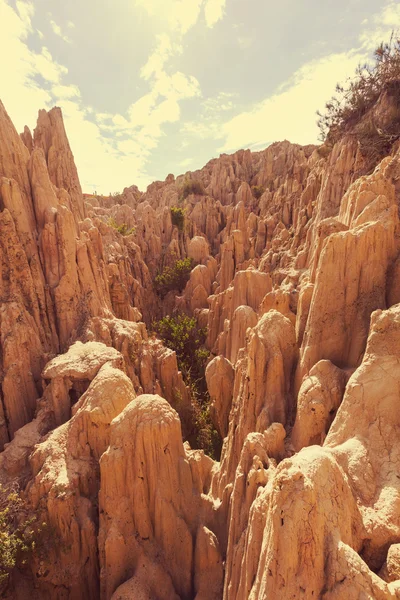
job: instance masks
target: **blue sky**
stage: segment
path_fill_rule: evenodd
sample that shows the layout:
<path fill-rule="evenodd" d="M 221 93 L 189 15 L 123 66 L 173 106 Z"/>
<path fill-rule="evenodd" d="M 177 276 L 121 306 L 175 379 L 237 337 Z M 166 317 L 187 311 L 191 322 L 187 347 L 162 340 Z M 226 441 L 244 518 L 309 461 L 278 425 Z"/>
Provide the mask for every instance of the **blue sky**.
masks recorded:
<path fill-rule="evenodd" d="M 337 83 L 353 73 L 357 64 L 369 57 L 375 46 L 400 24 L 400 3 L 388 0 L 236 0 L 116 0 L 105 3 L 88 0 L 37 0 L 30 2 L 19 0 L 0 0 L 0 97 L 19 131 L 27 124 L 33 129 L 39 108 L 62 107 L 67 131 L 75 157 L 84 191 L 107 193 L 135 183 L 143 190 L 153 180 L 199 168 L 222 152 L 232 152 L 240 148 L 260 149 L 275 141 L 285 139 L 302 144 L 315 143 L 318 137 L 315 113 L 331 96 Z"/>

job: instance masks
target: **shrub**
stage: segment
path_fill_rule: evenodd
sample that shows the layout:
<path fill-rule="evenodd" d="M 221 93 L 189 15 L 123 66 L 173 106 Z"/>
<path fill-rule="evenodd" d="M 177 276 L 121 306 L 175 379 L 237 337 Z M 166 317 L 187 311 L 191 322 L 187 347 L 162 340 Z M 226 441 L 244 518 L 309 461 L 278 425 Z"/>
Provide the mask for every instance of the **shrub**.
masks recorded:
<path fill-rule="evenodd" d="M 167 316 L 153 323 L 153 329 L 165 345 L 176 352 L 178 367 L 182 373 L 185 383 L 189 387 L 192 401 L 192 420 L 193 430 L 189 440 L 192 446 L 201 448 L 208 454 L 214 458 L 219 458 L 221 447 L 221 441 L 219 436 L 212 424 L 209 413 L 210 401 L 205 379 L 205 369 L 209 354 L 208 350 L 204 347 L 207 331 L 198 327 L 196 319 L 183 314 Z"/>
<path fill-rule="evenodd" d="M 25 564 L 29 554 L 35 550 L 37 537 L 41 529 L 38 525 L 34 516 L 28 516 L 26 508 L 19 494 L 18 487 L 15 485 L 6 487 L 0 484 L 0 589 L 6 585 L 10 575 L 14 568 Z M 42 528 L 46 525 L 42 523 Z"/>
<path fill-rule="evenodd" d="M 108 224 L 121 234 L 121 235 L 126 236 L 130 235 L 135 233 L 135 227 L 129 228 L 126 223 L 124 223 L 120 225 L 118 225 L 113 217 L 110 217 L 109 221 L 108 219 Z"/>
<path fill-rule="evenodd" d="M 190 194 L 201 195 L 205 195 L 205 190 L 202 182 L 198 180 L 193 180 L 189 179 L 184 182 L 181 192 L 181 198 L 186 199 Z"/>
<path fill-rule="evenodd" d="M 337 84 L 336 89 L 336 95 L 325 105 L 325 113 L 317 112 L 319 119 L 317 123 L 320 129 L 320 139 L 332 144 L 357 125 L 365 114 L 372 108 L 384 91 L 398 98 L 400 91 L 400 41 L 392 34 L 389 43 L 381 44 L 375 51 L 373 64 L 358 65 L 354 79 L 348 79 L 345 85 Z M 398 122 L 394 123 L 383 132 L 371 122 L 363 130 L 355 132 L 362 146 L 361 150 L 374 153 L 379 145 L 378 154 L 383 150 L 385 144 L 391 143 L 400 136 Z"/>
<path fill-rule="evenodd" d="M 260 199 L 263 194 L 264 194 L 265 190 L 264 186 L 260 185 L 258 186 L 252 186 L 251 189 L 253 195 L 257 200 Z"/>
<path fill-rule="evenodd" d="M 179 367 L 185 377 L 192 380 L 196 380 L 203 375 L 202 371 L 203 365 L 208 357 L 208 351 L 202 347 L 206 338 L 206 330 L 198 328 L 196 319 L 183 314 L 179 314 L 176 316 L 166 316 L 159 320 L 154 322 L 153 327 L 155 331 L 163 341 L 165 345 L 176 352 Z"/>
<path fill-rule="evenodd" d="M 172 224 L 178 227 L 179 230 L 182 231 L 184 227 L 184 222 L 185 218 L 184 215 L 184 211 L 182 208 L 178 207 L 171 207 L 171 216 Z"/>
<path fill-rule="evenodd" d="M 190 273 L 193 267 L 193 259 L 186 257 L 188 258 L 178 260 L 171 266 L 164 267 L 163 271 L 156 276 L 155 279 L 154 284 L 156 292 L 163 298 L 169 291 L 174 290 L 182 291 L 189 279 Z"/>

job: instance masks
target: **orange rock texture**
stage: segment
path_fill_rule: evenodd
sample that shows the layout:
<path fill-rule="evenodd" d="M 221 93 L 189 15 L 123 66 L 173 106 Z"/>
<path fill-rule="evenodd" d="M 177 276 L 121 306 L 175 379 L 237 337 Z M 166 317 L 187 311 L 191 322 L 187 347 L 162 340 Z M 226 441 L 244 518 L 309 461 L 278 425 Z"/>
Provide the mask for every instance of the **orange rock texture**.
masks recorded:
<path fill-rule="evenodd" d="M 400 150 L 396 145 L 371 171 L 353 137 L 345 136 L 330 149 L 279 142 L 260 152 L 240 151 L 211 160 L 202 170 L 152 183 L 143 194 L 132 184 L 117 199 L 83 195 L 60 109 L 40 111 L 36 128 L 19 136 L 0 102 L 0 484 L 18 485 L 27 511 L 46 524 L 51 534 L 11 575 L 3 596 L 11 600 L 380 600 L 400 598 Z M 153 320 L 176 312 L 195 319 L 198 328 L 206 330 L 207 363 L 204 380 L 209 396 L 209 417 L 222 445 L 221 455 L 210 457 L 192 441 L 199 408 L 174 352 L 153 334 Z M 161 271 L 188 257 L 193 266 L 185 284 L 160 297 L 154 282 Z M 201 183 L 198 194 L 181 195 L 187 178 Z M 174 224 L 171 206 L 183 208 L 184 226 Z M 265 190 L 258 199 L 253 194 L 253 185 Z"/>

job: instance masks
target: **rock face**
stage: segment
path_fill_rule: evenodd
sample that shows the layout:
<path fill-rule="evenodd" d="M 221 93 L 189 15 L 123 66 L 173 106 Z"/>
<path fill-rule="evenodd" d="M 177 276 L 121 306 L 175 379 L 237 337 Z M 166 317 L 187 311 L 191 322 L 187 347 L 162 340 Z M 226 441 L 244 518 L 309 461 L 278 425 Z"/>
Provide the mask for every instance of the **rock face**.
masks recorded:
<path fill-rule="evenodd" d="M 18 487 L 27 514 L 47 524 L 47 532 L 22 569 L 19 564 L 0 593 L 10 600 L 272 600 L 361 600 L 400 599 L 399 368 L 400 338 L 400 151 L 395 144 L 386 157 L 369 170 L 354 136 L 344 137 L 331 148 L 277 142 L 261 152 L 240 151 L 214 159 L 198 171 L 152 183 L 143 194 L 133 184 L 116 197 L 83 195 L 59 108 L 40 112 L 36 128 L 18 135 L 0 102 L 0 485 Z M 199 329 L 206 329 L 204 393 L 199 400 L 174 351 L 153 335 L 153 320 L 180 312 L 194 319 Z M 161 298 L 153 285 L 157 275 L 187 257 L 194 263 L 188 278 Z M 182 199 L 182 187 L 190 178 L 201 192 Z M 184 227 L 174 226 L 172 206 L 183 209 Z M 215 441 L 213 459 L 200 448 L 200 440 Z M 381 99 L 373 110 L 378 114 L 385 102 Z M 192 435 L 196 427 L 204 437 Z"/>
<path fill-rule="evenodd" d="M 222 561 L 215 536 L 212 532 L 199 525 L 197 516 L 201 508 L 201 486 L 198 490 L 192 475 L 190 464 L 185 455 L 178 415 L 160 396 L 142 395 L 129 405 L 112 424 L 110 446 L 100 459 L 101 485 L 99 503 L 101 517 L 99 538 L 101 598 L 110 599 L 115 589 L 130 577 L 132 564 L 141 564 L 138 573 L 132 576 L 128 589 L 137 596 L 156 595 L 162 590 L 165 598 L 175 598 L 204 597 L 206 585 L 211 598 L 217 598 L 222 589 Z"/>

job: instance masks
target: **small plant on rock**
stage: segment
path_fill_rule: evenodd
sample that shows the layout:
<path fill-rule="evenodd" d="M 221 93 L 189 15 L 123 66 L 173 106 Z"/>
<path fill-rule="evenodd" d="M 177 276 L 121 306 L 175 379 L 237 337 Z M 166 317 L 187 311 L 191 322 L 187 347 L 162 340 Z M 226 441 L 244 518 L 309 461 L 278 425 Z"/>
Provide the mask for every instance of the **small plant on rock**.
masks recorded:
<path fill-rule="evenodd" d="M 265 190 L 264 186 L 260 185 L 255 185 L 251 187 L 251 190 L 253 195 L 257 200 L 260 199 L 263 194 L 264 194 Z"/>
<path fill-rule="evenodd" d="M 205 195 L 205 191 L 203 183 L 199 180 L 195 180 L 187 179 L 184 183 L 182 187 L 181 194 L 181 198 L 183 199 L 187 198 L 190 194 L 199 195 Z"/>
<path fill-rule="evenodd" d="M 171 216 L 172 224 L 176 226 L 180 230 L 178 231 L 183 231 L 184 225 L 185 220 L 184 211 L 182 208 L 178 207 L 171 207 Z"/>
<path fill-rule="evenodd" d="M 178 260 L 171 266 L 167 266 L 155 277 L 154 286 L 157 293 L 163 299 L 169 291 L 174 290 L 182 292 L 190 276 L 190 273 L 193 267 L 193 259 L 186 257 L 188 258 Z"/>
<path fill-rule="evenodd" d="M 0 592 L 7 584 L 10 576 L 14 568 L 23 566 L 26 562 L 29 555 L 35 550 L 38 536 L 46 524 L 38 525 L 36 517 L 29 514 L 25 505 L 20 495 L 18 485 L 4 486 L 0 484 Z"/>
<path fill-rule="evenodd" d="M 121 235 L 126 236 L 130 235 L 135 233 L 135 227 L 129 228 L 127 224 L 125 223 L 120 224 L 122 225 L 118 225 L 114 218 L 110 217 L 109 221 L 108 219 L 108 224 L 121 234 Z"/>

